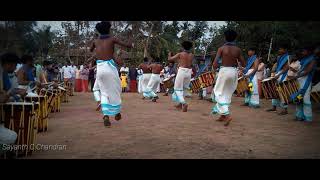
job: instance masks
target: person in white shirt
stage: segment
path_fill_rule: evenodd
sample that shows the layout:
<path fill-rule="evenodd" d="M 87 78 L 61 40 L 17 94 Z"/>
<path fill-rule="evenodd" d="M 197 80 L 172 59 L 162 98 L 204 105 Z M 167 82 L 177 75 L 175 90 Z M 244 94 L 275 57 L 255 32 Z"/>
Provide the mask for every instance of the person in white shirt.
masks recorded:
<path fill-rule="evenodd" d="M 68 63 L 62 67 L 62 71 L 64 80 L 64 84 L 65 82 L 66 86 L 68 82 L 72 82 L 72 73 L 71 64 L 70 62 L 66 62 Z M 70 90 L 70 95 L 72 95 L 73 94 L 72 87 Z"/>
<path fill-rule="evenodd" d="M 258 69 L 256 73 L 257 76 L 258 86 L 259 97 L 262 98 L 263 96 L 262 90 L 262 86 L 261 83 L 264 78 L 265 80 L 266 72 L 265 64 L 261 61 L 258 66 Z"/>

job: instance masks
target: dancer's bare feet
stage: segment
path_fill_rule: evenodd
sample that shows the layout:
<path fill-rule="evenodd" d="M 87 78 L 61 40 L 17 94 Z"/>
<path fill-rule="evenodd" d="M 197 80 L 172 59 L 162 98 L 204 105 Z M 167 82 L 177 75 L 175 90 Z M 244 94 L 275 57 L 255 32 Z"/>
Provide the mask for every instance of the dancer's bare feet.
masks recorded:
<path fill-rule="evenodd" d="M 222 116 L 221 116 L 215 121 L 217 121 L 221 122 L 225 120 L 226 119 Z"/>
<path fill-rule="evenodd" d="M 231 116 L 226 116 L 224 120 L 227 122 L 224 124 L 224 126 L 228 126 L 232 120 Z"/>
<path fill-rule="evenodd" d="M 288 114 L 288 111 L 285 109 L 283 110 L 279 113 L 277 114 L 280 115 L 284 115 Z"/>
<path fill-rule="evenodd" d="M 271 112 L 276 111 L 276 107 L 272 107 L 272 108 L 266 110 L 267 112 Z"/>
<path fill-rule="evenodd" d="M 121 118 L 121 113 L 119 113 L 115 116 L 115 120 L 119 121 L 120 119 L 121 121 L 122 116 Z"/>
<path fill-rule="evenodd" d="M 180 103 L 177 105 L 175 105 L 176 109 L 181 110 L 182 108 L 182 104 Z"/>
<path fill-rule="evenodd" d="M 105 115 L 103 118 L 104 122 L 104 126 L 107 127 L 111 127 L 111 122 L 110 124 L 109 116 Z"/>
<path fill-rule="evenodd" d="M 96 109 L 96 111 L 100 111 L 101 109 L 101 104 L 99 103 Z"/>
<path fill-rule="evenodd" d="M 182 109 L 183 107 L 183 112 L 187 112 L 188 105 L 187 104 L 183 104 Z"/>

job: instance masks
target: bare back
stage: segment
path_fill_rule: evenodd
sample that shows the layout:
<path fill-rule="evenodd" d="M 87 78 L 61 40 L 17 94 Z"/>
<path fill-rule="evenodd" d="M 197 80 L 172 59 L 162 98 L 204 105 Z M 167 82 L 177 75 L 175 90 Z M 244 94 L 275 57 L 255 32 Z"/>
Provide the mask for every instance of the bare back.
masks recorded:
<path fill-rule="evenodd" d="M 104 39 L 96 39 L 95 42 L 95 47 L 96 57 L 100 60 L 106 60 L 113 59 L 114 57 L 114 44 L 113 39 L 111 36 L 110 38 Z"/>
<path fill-rule="evenodd" d="M 177 55 L 171 57 L 170 55 L 168 59 L 170 63 L 171 62 L 175 62 L 177 59 L 178 65 L 178 67 L 187 68 L 191 69 L 190 68 L 192 67 L 192 63 L 194 56 L 192 53 L 183 52 L 176 54 Z"/>
<path fill-rule="evenodd" d="M 142 63 L 139 65 L 140 70 L 141 68 L 143 72 L 143 74 L 146 74 L 151 73 L 151 69 L 148 68 L 148 64 Z"/>
<path fill-rule="evenodd" d="M 107 60 L 114 59 L 114 46 L 115 44 L 119 44 L 119 45 L 131 48 L 133 46 L 130 44 L 124 43 L 118 40 L 117 38 L 113 37 L 108 37 L 110 38 L 102 39 L 98 39 L 94 40 L 94 46 L 97 59 L 102 60 Z"/>
<path fill-rule="evenodd" d="M 242 57 L 240 48 L 235 46 L 225 46 L 227 45 L 220 47 L 218 51 L 218 56 L 219 54 L 222 59 L 222 66 L 229 67 L 236 66 L 238 65 L 238 61 L 240 61 L 240 62 L 244 68 L 245 63 L 244 62 L 244 58 Z"/>
<path fill-rule="evenodd" d="M 163 69 L 162 65 L 158 64 L 152 64 L 150 65 L 152 73 L 155 74 L 160 74 L 161 70 Z"/>

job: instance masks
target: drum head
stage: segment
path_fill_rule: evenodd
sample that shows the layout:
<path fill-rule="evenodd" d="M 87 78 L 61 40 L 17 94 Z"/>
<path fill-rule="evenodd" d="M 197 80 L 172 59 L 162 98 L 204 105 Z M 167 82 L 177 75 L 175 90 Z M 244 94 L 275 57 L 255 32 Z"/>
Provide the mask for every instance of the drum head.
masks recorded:
<path fill-rule="evenodd" d="M 264 79 L 260 82 L 263 82 L 268 81 L 274 79 L 271 77 L 269 78 Z"/>
<path fill-rule="evenodd" d="M 28 92 L 27 97 L 38 97 L 38 95 L 34 93 L 30 92 Z"/>
<path fill-rule="evenodd" d="M 65 91 L 66 89 L 60 86 L 58 86 L 58 88 Z"/>

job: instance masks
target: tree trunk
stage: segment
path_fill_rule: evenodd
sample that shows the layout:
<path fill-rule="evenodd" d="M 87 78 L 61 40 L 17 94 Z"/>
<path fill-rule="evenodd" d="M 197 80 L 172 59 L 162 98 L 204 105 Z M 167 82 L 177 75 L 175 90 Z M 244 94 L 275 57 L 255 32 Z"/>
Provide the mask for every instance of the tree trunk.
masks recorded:
<path fill-rule="evenodd" d="M 144 48 L 144 57 L 147 57 L 148 52 L 147 51 L 147 47 L 148 49 L 149 42 L 153 28 L 154 24 L 152 23 L 149 33 L 149 35 L 146 41 Z"/>
<path fill-rule="evenodd" d="M 269 62 L 271 52 L 272 46 L 273 37 L 271 37 L 269 49 L 267 58 L 267 62 Z"/>

